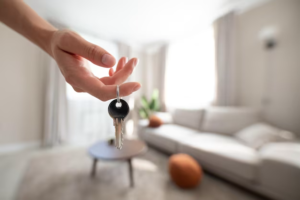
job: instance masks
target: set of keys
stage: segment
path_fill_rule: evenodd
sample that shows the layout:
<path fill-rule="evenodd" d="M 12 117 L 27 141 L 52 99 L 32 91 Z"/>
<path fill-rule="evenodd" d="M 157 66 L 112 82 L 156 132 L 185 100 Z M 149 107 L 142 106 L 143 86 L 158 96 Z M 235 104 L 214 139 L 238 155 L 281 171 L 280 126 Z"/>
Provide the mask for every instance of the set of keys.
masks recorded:
<path fill-rule="evenodd" d="M 126 101 L 122 99 L 120 99 L 119 94 L 119 86 L 117 86 L 117 99 L 113 100 L 109 105 L 108 107 L 108 111 L 109 115 L 113 118 L 113 124 L 115 127 L 115 146 L 119 149 L 121 149 L 123 145 L 124 136 L 123 125 L 125 117 L 128 115 L 130 109 Z"/>

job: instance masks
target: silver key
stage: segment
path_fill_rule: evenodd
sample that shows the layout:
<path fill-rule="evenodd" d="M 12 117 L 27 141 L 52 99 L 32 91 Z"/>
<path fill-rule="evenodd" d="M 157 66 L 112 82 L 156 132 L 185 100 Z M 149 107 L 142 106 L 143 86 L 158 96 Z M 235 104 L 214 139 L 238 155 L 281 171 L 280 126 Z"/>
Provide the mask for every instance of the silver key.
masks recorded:
<path fill-rule="evenodd" d="M 123 145 L 123 140 L 124 136 L 123 129 L 123 119 L 117 118 L 114 119 L 115 123 L 115 146 L 119 149 L 121 149 Z"/>
<path fill-rule="evenodd" d="M 117 85 L 117 99 L 113 100 L 109 105 L 108 110 L 109 114 L 113 119 L 113 123 L 115 127 L 115 135 L 116 139 L 115 140 L 115 144 L 118 149 L 121 149 L 123 144 L 124 135 L 123 130 L 123 126 L 124 118 L 128 115 L 129 111 L 129 107 L 126 101 L 123 100 L 119 98 L 119 88 Z"/>

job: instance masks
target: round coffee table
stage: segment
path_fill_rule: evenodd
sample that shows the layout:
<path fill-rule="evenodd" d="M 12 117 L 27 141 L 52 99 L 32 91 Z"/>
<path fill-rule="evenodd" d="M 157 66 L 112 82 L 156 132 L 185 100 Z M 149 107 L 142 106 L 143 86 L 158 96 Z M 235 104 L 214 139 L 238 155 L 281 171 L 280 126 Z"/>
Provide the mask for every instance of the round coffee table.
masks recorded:
<path fill-rule="evenodd" d="M 90 155 L 93 159 L 92 169 L 91 172 L 91 176 L 94 177 L 96 176 L 96 169 L 98 161 L 99 160 L 123 160 L 127 161 L 129 166 L 129 170 L 130 186 L 132 187 L 134 186 L 133 173 L 132 161 L 133 157 L 140 155 L 146 152 L 147 150 L 147 146 L 143 141 L 137 140 L 124 140 L 124 144 L 122 149 L 121 150 L 117 149 L 114 145 L 110 145 L 108 141 L 102 141 L 97 143 L 91 147 L 90 147 L 88 151 Z"/>

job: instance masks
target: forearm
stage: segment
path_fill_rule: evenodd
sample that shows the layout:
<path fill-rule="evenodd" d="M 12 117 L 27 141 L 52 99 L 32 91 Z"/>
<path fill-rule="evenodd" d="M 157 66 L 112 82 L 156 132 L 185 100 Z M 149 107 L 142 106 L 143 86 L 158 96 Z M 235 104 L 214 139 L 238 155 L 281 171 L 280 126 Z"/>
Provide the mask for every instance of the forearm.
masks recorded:
<path fill-rule="evenodd" d="M 53 34 L 57 29 L 43 19 L 33 10 L 21 0 L 0 0 L 0 20 L 5 24 L 19 33 L 37 45 L 45 51 L 51 56 L 52 56 L 51 48 L 50 43 L 51 45 L 51 39 Z"/>

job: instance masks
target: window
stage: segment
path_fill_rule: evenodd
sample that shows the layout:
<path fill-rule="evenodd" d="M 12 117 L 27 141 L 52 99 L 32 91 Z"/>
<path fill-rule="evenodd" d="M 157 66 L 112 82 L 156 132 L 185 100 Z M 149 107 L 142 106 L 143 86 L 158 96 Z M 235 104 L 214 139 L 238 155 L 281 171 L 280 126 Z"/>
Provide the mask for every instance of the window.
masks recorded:
<path fill-rule="evenodd" d="M 71 86 L 67 84 L 68 115 L 69 127 L 69 142 L 79 144 L 77 143 L 83 144 L 92 143 L 98 140 L 104 140 L 114 136 L 114 131 L 113 122 L 109 115 L 107 110 L 109 102 L 103 102 L 92 96 L 86 93 L 79 93 L 75 92 Z M 117 44 L 81 34 L 85 39 L 89 41 L 102 47 L 112 54 L 116 58 L 118 58 L 118 48 Z M 108 69 L 92 64 L 94 63 L 88 62 L 91 69 L 94 74 L 99 77 L 108 76 Z"/>
<path fill-rule="evenodd" d="M 167 57 L 166 73 L 165 86 L 166 86 L 165 91 L 166 104 L 168 108 L 177 108 L 196 109 L 211 104 L 215 97 L 215 86 L 216 82 L 215 71 L 215 54 L 213 29 L 211 27 L 209 30 L 205 31 L 201 34 L 172 44 L 169 47 Z"/>

